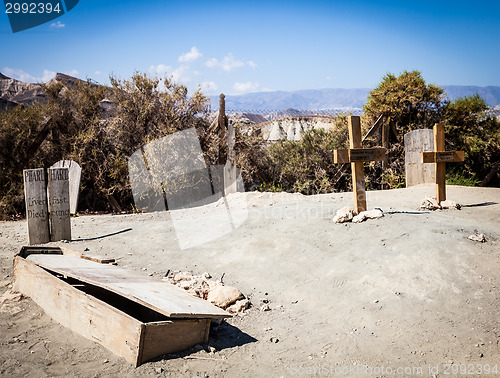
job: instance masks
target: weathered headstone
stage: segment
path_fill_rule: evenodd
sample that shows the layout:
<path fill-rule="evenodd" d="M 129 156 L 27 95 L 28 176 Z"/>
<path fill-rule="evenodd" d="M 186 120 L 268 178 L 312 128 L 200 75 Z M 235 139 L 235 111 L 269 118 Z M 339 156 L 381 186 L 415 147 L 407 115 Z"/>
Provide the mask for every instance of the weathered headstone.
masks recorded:
<path fill-rule="evenodd" d="M 421 162 L 421 152 L 427 152 L 434 151 L 433 131 L 430 129 L 417 129 L 419 130 L 414 130 L 404 135 L 405 157 L 405 165 L 406 187 L 427 183 L 435 183 L 435 171 L 433 166 Z"/>
<path fill-rule="evenodd" d="M 48 168 L 48 203 L 50 224 L 51 236 L 51 241 L 67 240 L 71 240 L 70 206 L 69 191 L 69 168 Z"/>
<path fill-rule="evenodd" d="M 51 166 L 50 168 L 69 168 L 69 187 L 70 209 L 70 214 L 76 214 L 78 202 L 81 177 L 81 167 L 75 161 L 69 160 L 60 160 Z"/>
<path fill-rule="evenodd" d="M 39 169 L 33 169 L 23 170 L 24 184 L 24 189 L 28 230 L 28 239 L 30 245 L 47 243 L 50 241 L 49 224 L 47 201 L 47 196 L 45 174 L 45 170 L 41 168 Z"/>

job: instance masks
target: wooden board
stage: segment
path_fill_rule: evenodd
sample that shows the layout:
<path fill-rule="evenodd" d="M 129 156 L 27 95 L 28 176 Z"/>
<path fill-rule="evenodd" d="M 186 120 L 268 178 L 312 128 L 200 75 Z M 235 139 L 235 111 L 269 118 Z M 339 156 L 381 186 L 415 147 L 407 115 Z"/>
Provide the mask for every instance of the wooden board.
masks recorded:
<path fill-rule="evenodd" d="M 165 282 L 128 270 L 116 266 L 105 264 L 101 264 L 74 256 L 60 255 L 38 255 L 32 254 L 27 259 L 38 265 L 51 271 L 98 286 L 132 300 L 169 317 L 176 318 L 219 318 L 232 317 L 229 313 L 204 300 L 191 296 L 182 289 Z"/>
<path fill-rule="evenodd" d="M 70 200 L 69 185 L 69 168 L 48 168 L 48 185 L 47 189 L 48 195 L 48 202 L 50 225 L 50 231 L 51 241 L 71 240 Z"/>
<path fill-rule="evenodd" d="M 192 346 L 198 344 L 203 344 L 208 343 L 208 339 L 210 327 L 210 319 L 189 319 L 185 320 L 176 320 L 151 323 L 145 324 L 143 335 L 143 345 L 141 349 L 142 353 L 139 363 L 147 361 L 159 355 L 176 352 L 187 349 Z"/>
<path fill-rule="evenodd" d="M 464 151 L 446 151 L 444 152 L 422 152 L 421 157 L 423 163 L 438 163 L 457 162 L 461 162 L 465 160 Z"/>
<path fill-rule="evenodd" d="M 382 161 L 386 159 L 386 148 L 375 147 L 377 148 L 358 148 L 352 149 L 334 150 L 334 163 L 344 163 L 359 162 L 378 161 Z"/>
<path fill-rule="evenodd" d="M 17 255 L 14 266 L 14 290 L 18 291 L 31 298 L 44 309 L 44 311 L 56 321 L 89 339 L 100 343 L 117 355 L 124 358 L 129 362 L 136 365 L 139 352 L 142 323 L 132 317 L 127 315 L 104 302 L 75 289 L 70 285 L 47 272 L 29 261 Z"/>
<path fill-rule="evenodd" d="M 435 183 L 435 174 L 434 167 L 422 163 L 421 158 L 421 153 L 433 151 L 434 149 L 433 131 L 430 129 L 417 129 L 419 130 L 414 130 L 404 135 L 405 161 L 405 169 L 406 187 L 427 183 Z"/>
<path fill-rule="evenodd" d="M 80 185 L 81 177 L 81 173 L 82 169 L 75 161 L 69 160 L 60 160 L 51 166 L 50 168 L 69 168 L 69 187 L 70 209 L 70 214 L 76 214 L 77 210 L 79 194 Z"/>
<path fill-rule="evenodd" d="M 26 213 L 28 232 L 29 245 L 40 244 L 44 244 L 50 242 L 49 221 L 45 174 L 45 170 L 41 168 L 39 169 L 29 169 L 23 171 Z"/>

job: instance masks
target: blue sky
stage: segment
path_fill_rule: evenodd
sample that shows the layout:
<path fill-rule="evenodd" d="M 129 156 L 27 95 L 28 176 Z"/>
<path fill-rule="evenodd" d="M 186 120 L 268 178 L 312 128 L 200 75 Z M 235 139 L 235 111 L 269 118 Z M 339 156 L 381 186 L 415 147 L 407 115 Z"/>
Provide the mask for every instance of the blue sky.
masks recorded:
<path fill-rule="evenodd" d="M 51 22 L 22 32 L 12 33 L 4 7 L 0 5 L 0 71 L 8 76 L 28 82 L 48 81 L 57 72 L 64 72 L 84 79 L 88 77 L 107 85 L 110 74 L 126 80 L 137 70 L 152 75 L 171 75 L 192 90 L 201 86 L 206 94 L 237 94 L 262 91 L 331 88 L 373 88 L 387 72 L 398 74 L 405 70 L 419 69 L 427 82 L 442 85 L 500 85 L 500 1 L 410 1 L 406 0 L 300 1 L 197 1 L 185 0 L 177 1 L 81 0 L 73 10 Z"/>

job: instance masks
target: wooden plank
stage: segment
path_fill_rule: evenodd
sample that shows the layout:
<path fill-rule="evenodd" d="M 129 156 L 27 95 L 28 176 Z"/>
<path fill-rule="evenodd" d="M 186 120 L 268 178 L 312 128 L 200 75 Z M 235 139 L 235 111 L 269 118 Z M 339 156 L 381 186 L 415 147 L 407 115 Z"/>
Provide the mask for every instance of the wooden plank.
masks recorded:
<path fill-rule="evenodd" d="M 386 148 L 374 147 L 376 148 L 358 148 L 352 149 L 334 150 L 334 163 L 348 163 L 357 162 L 380 161 L 386 161 Z"/>
<path fill-rule="evenodd" d="M 334 163 L 350 163 L 349 154 L 349 150 L 347 149 L 342 149 L 340 150 L 334 150 Z"/>
<path fill-rule="evenodd" d="M 56 321 L 90 340 L 98 342 L 117 355 L 137 366 L 137 357 L 139 353 L 141 322 L 102 301 L 80 291 L 29 261 L 17 255 L 14 266 L 14 289 L 32 298 L 50 316 Z"/>
<path fill-rule="evenodd" d="M 465 156 L 464 155 L 464 151 L 446 151 L 444 152 L 422 152 L 421 154 L 423 163 L 439 163 L 456 162 L 460 162 L 464 161 Z"/>
<path fill-rule="evenodd" d="M 45 172 L 43 168 L 38 169 L 33 169 L 23 170 L 25 199 L 28 234 L 29 245 L 40 244 L 44 244 L 50 242 L 49 223 L 49 216 L 48 211 Z"/>
<path fill-rule="evenodd" d="M 176 352 L 187 349 L 192 346 L 205 343 L 205 336 L 210 327 L 210 319 L 177 319 L 170 321 L 148 323 L 144 325 L 144 339 L 141 358 L 139 364 L 160 355 Z"/>
<path fill-rule="evenodd" d="M 69 190 L 70 212 L 72 214 L 77 214 L 77 209 L 81 177 L 81 167 L 75 161 L 69 160 L 60 160 L 51 166 L 50 168 L 69 168 Z"/>
<path fill-rule="evenodd" d="M 437 202 L 439 203 L 446 200 L 446 170 L 445 163 L 440 163 L 436 162 L 435 167 L 436 184 Z M 444 126 L 441 124 L 436 124 L 433 129 L 434 133 L 434 140 L 435 152 L 445 152 L 445 137 Z"/>
<path fill-rule="evenodd" d="M 69 195 L 69 168 L 48 168 L 48 202 L 50 225 L 51 241 L 71 240 L 70 200 Z"/>
<path fill-rule="evenodd" d="M 405 134 L 404 137 L 405 161 L 405 175 L 406 187 L 427 183 L 435 183 L 435 171 L 434 167 L 427 164 L 423 164 L 421 158 L 421 152 L 434 152 L 434 146 L 433 133 L 432 129 L 418 129 Z"/>
<path fill-rule="evenodd" d="M 358 162 L 379 161 L 386 161 L 386 148 L 374 147 L 376 148 L 357 148 L 349 150 L 349 156 L 350 162 Z"/>
<path fill-rule="evenodd" d="M 366 199 L 364 175 L 364 171 L 363 162 L 351 162 L 352 176 L 354 199 L 354 209 L 357 214 L 366 210 Z M 359 116 L 350 116 L 348 120 L 350 149 L 362 148 L 360 118 Z"/>
<path fill-rule="evenodd" d="M 181 289 L 168 283 L 145 275 L 112 265 L 100 264 L 74 256 L 46 255 L 30 255 L 27 259 L 44 268 L 108 290 L 132 300 L 167 316 L 175 318 L 220 318 L 231 317 L 230 314 L 206 301 L 192 296 Z"/>

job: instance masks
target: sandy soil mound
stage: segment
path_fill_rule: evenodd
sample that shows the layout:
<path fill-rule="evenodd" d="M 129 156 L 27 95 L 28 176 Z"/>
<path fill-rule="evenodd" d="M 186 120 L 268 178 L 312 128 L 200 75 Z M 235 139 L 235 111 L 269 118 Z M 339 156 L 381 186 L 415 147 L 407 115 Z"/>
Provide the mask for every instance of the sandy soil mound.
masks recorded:
<path fill-rule="evenodd" d="M 195 222 L 191 209 L 179 214 L 162 213 L 131 215 L 84 216 L 72 219 L 73 242 L 61 244 L 78 251 L 117 258 L 118 264 L 161 278 L 168 271 L 189 271 L 198 275 L 208 272 L 216 279 L 223 278 L 224 283 L 238 288 L 254 306 L 212 330 L 210 345 L 147 363 L 135 369 L 100 346 L 77 335 L 55 323 L 30 298 L 20 298 L 9 291 L 13 256 L 27 242 L 25 222 L 0 222 L 0 295 L 6 298 L 0 306 L 0 375 L 13 376 L 276 376 L 311 375 L 392 376 L 441 376 L 465 369 L 475 375 L 500 365 L 500 294 L 500 188 L 448 187 L 448 198 L 462 205 L 461 210 L 420 211 L 419 206 L 426 195 L 434 195 L 434 185 L 424 185 L 408 189 L 368 192 L 368 208 L 382 208 L 385 216 L 360 223 L 333 224 L 332 219 L 338 209 L 352 204 L 352 192 L 307 197 L 297 194 L 246 193 L 232 196 L 231 218 L 240 227 L 206 243 L 199 234 L 192 237 L 201 243 L 181 250 L 178 238 L 190 236 L 176 232 L 180 225 Z M 206 219 L 225 212 L 225 205 L 220 203 L 204 209 Z M 486 235 L 484 244 L 467 237 L 476 233 Z"/>

